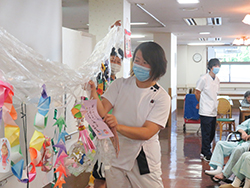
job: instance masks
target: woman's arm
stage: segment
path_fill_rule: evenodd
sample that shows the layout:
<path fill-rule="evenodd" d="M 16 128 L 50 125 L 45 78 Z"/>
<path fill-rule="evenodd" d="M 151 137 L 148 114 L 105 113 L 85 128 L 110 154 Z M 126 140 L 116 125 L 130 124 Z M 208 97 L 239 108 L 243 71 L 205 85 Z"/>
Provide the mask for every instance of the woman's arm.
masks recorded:
<path fill-rule="evenodd" d="M 97 110 L 100 116 L 103 117 L 112 109 L 112 104 L 105 98 L 104 98 L 101 100 L 100 100 L 96 91 L 96 87 L 93 81 L 89 81 L 89 83 L 91 91 L 90 99 L 96 99 L 97 101 Z"/>
<path fill-rule="evenodd" d="M 199 104 L 201 91 L 200 91 L 196 89 L 194 93 L 196 98 L 198 102 L 197 106 L 196 104 L 196 109 L 199 109 Z"/>
<path fill-rule="evenodd" d="M 159 125 L 150 121 L 146 121 L 143 125 L 142 127 L 132 127 L 124 125 L 118 124 L 118 123 L 114 115 L 110 114 L 107 114 L 104 119 L 104 120 L 108 125 L 110 128 L 115 127 L 118 132 L 124 136 L 125 136 L 131 139 L 140 140 L 147 140 L 149 139 L 157 133 L 161 128 Z"/>

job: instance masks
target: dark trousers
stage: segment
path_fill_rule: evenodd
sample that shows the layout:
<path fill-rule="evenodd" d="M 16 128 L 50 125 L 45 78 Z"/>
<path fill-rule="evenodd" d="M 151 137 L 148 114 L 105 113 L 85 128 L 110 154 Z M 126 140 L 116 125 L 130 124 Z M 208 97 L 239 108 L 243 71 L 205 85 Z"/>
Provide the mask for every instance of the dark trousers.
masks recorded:
<path fill-rule="evenodd" d="M 210 156 L 212 155 L 211 150 L 211 143 L 213 140 L 215 135 L 216 121 L 216 117 L 214 117 L 204 116 L 200 115 L 201 124 L 202 142 L 201 153 L 205 156 Z"/>

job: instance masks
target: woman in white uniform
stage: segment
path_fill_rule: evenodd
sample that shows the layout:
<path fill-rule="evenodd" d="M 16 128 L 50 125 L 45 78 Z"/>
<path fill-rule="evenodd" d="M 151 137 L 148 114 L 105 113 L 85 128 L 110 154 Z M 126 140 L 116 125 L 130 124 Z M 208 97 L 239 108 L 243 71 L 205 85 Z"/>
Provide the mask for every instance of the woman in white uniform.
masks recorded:
<path fill-rule="evenodd" d="M 161 154 L 158 136 L 159 131 L 165 127 L 170 110 L 170 98 L 166 91 L 156 81 L 166 73 L 167 62 L 163 49 L 157 44 L 153 42 L 147 42 L 139 45 L 136 49 L 133 56 L 133 71 L 134 75 L 126 79 L 122 78 L 116 79 L 110 86 L 100 101 L 96 93 L 94 82 L 90 81 L 91 89 L 91 97 L 97 100 L 98 113 L 111 128 L 115 127 L 118 132 L 120 148 L 119 156 L 112 160 L 111 168 L 105 171 L 107 187 L 112 188 L 127 188 L 131 187 L 135 188 L 139 187 L 148 188 L 163 188 L 161 176 Z M 107 114 L 112 108 L 113 114 Z"/>

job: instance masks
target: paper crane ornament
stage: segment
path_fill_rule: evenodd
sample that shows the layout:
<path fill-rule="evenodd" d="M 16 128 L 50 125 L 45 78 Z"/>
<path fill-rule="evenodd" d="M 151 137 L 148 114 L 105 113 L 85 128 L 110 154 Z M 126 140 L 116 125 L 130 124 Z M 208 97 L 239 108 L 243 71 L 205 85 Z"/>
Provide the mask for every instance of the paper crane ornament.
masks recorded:
<path fill-rule="evenodd" d="M 60 164 L 64 165 L 64 158 L 69 156 L 63 151 L 62 151 L 60 155 L 59 154 L 55 162 L 54 166 L 56 166 L 60 161 Z"/>
<path fill-rule="evenodd" d="M 61 139 L 64 143 L 65 145 L 65 136 L 70 135 L 65 131 L 64 131 L 59 134 L 57 143 L 59 143 L 59 142 Z"/>
<path fill-rule="evenodd" d="M 60 179 L 63 173 L 65 177 L 66 176 L 67 177 L 66 173 L 65 168 L 61 163 L 60 165 L 56 170 L 54 173 L 60 172 L 59 173 L 59 177 L 58 178 Z"/>
<path fill-rule="evenodd" d="M 56 188 L 58 186 L 60 188 L 62 188 L 62 184 L 65 184 L 66 183 L 64 179 L 61 177 L 60 179 L 59 177 L 55 185 L 54 184 L 54 188 Z"/>
<path fill-rule="evenodd" d="M 67 126 L 63 117 L 59 117 L 61 118 L 58 118 L 54 124 L 53 123 L 53 127 L 55 125 L 57 125 L 59 129 L 59 133 L 61 133 L 61 131 L 64 125 L 66 128 Z"/>
<path fill-rule="evenodd" d="M 59 148 L 58 156 L 64 151 L 66 154 L 67 152 L 66 147 L 64 143 L 61 141 L 60 142 L 52 146 Z"/>

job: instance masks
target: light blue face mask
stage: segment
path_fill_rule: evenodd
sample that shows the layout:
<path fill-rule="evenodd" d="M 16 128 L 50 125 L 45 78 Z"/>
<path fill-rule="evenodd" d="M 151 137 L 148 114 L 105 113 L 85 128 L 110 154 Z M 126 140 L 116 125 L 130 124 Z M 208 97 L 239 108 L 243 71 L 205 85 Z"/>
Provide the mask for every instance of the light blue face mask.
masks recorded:
<path fill-rule="evenodd" d="M 133 71 L 136 77 L 139 81 L 143 82 L 149 79 L 150 75 L 150 70 L 152 69 L 144 67 L 135 63 L 134 63 L 133 67 Z"/>
<path fill-rule="evenodd" d="M 214 67 L 213 69 L 213 73 L 215 74 L 219 74 L 218 73 L 220 69 L 219 67 Z"/>

